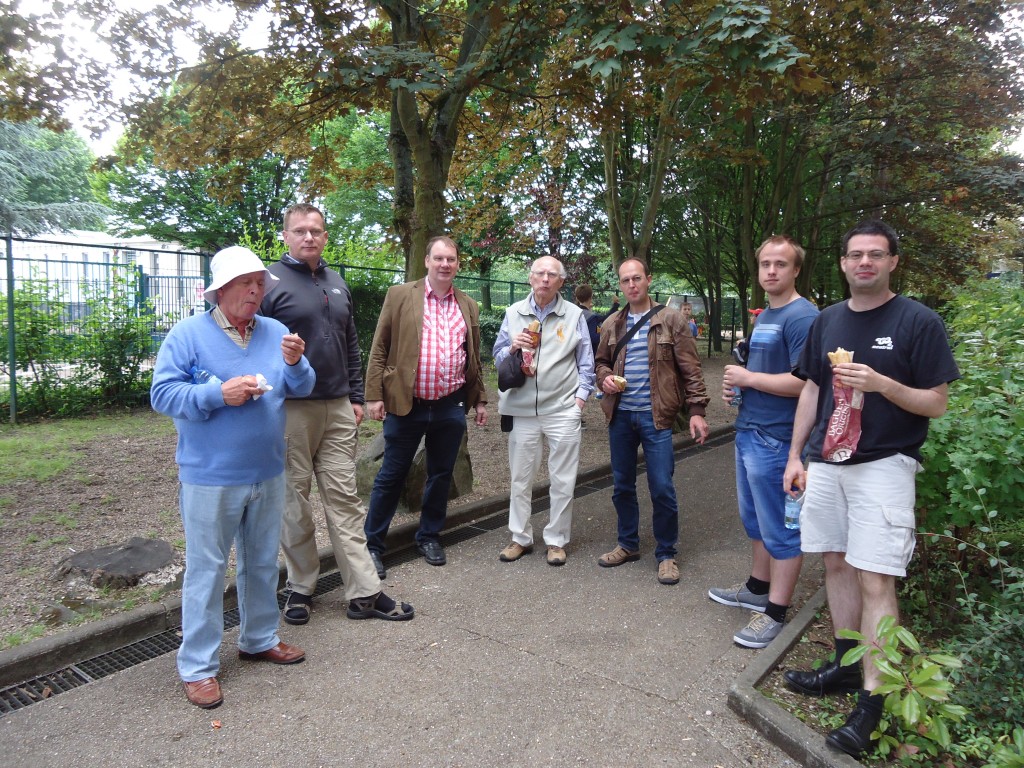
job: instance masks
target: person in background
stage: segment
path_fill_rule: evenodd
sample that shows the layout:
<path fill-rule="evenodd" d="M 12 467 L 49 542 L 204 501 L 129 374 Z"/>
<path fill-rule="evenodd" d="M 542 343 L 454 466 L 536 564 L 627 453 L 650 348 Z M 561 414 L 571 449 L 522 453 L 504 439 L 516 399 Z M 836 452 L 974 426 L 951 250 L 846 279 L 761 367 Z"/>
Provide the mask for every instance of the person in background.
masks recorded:
<path fill-rule="evenodd" d="M 387 577 L 382 558 L 387 534 L 420 441 L 425 439 L 426 476 L 419 527 L 415 535 L 417 550 L 429 565 L 442 566 L 448 562 L 439 538 L 444 526 L 453 471 L 466 428 L 466 413 L 473 408 L 478 427 L 487 423 L 486 393 L 481 370 L 479 308 L 475 300 L 452 285 L 459 268 L 459 254 L 454 240 L 441 235 L 428 241 L 425 258 L 427 277 L 388 289 L 372 342 L 366 380 L 366 404 L 371 418 L 384 421 L 385 454 L 374 482 L 365 528 L 368 546 L 380 579 Z"/>
<path fill-rule="evenodd" d="M 688 302 L 684 302 L 681 306 L 681 311 L 691 333 L 694 338 L 698 338 L 699 330 L 697 324 L 692 316 L 693 309 L 692 304 Z"/>
<path fill-rule="evenodd" d="M 619 310 L 620 305 L 619 296 L 615 295 L 611 308 L 605 313 L 595 313 L 593 309 L 593 290 L 590 285 L 585 283 L 577 286 L 574 292 L 575 301 L 582 309 L 590 337 L 592 350 L 596 350 L 599 342 L 601 328 L 604 321 L 610 316 Z"/>
<path fill-rule="evenodd" d="M 659 584 L 673 585 L 680 580 L 676 559 L 678 538 L 678 506 L 673 479 L 675 464 L 672 426 L 684 406 L 689 414 L 690 435 L 701 445 L 709 433 L 704 414 L 709 401 L 694 340 L 680 312 L 653 303 L 648 293 L 652 278 L 646 262 L 630 258 L 619 266 L 619 283 L 629 305 L 605 324 L 596 356 L 597 382 L 604 394 L 600 404 L 608 422 L 611 463 L 614 484 L 613 501 L 618 518 L 617 547 L 597 559 L 600 566 L 610 568 L 639 559 L 639 505 L 636 490 L 638 448 L 643 445 L 651 501 Z"/>
<path fill-rule="evenodd" d="M 743 392 L 735 425 L 735 454 L 737 494 L 741 521 L 752 544 L 752 568 L 748 581 L 730 587 L 709 589 L 709 598 L 722 604 L 754 611 L 747 626 L 732 637 L 737 644 L 751 648 L 765 648 L 782 630 L 801 568 L 800 530 L 784 525 L 786 493 L 782 488 L 797 402 L 803 383 L 791 373 L 797 365 L 810 326 L 819 311 L 799 294 L 795 284 L 804 260 L 804 249 L 787 236 L 776 236 L 766 239 L 755 252 L 759 282 L 768 300 L 769 308 L 758 314 L 750 339 L 746 342 L 747 365 L 726 365 L 723 376 L 722 397 L 728 404 L 735 396 L 735 386 Z"/>
<path fill-rule="evenodd" d="M 279 280 L 277 289 L 263 300 L 261 310 L 307 340 L 305 353 L 316 371 L 317 381 L 313 391 L 302 397 L 290 397 L 285 401 L 288 487 L 281 542 L 288 574 L 289 594 L 283 610 L 284 622 L 301 626 L 309 621 L 313 595 L 321 569 L 310 493 L 314 474 L 335 558 L 348 603 L 347 616 L 354 619 L 412 620 L 415 611 L 408 603 L 397 603 L 382 591 L 381 582 L 367 547 L 364 529 L 366 511 L 356 491 L 357 429 L 362 420 L 364 398 L 360 356 L 351 291 L 343 278 L 321 259 L 329 237 L 321 210 L 307 203 L 300 203 L 285 211 L 283 238 L 289 251 L 268 270 Z"/>
<path fill-rule="evenodd" d="M 835 638 L 835 659 L 814 670 L 789 670 L 783 675 L 788 686 L 809 696 L 860 689 L 859 700 L 844 725 L 830 732 L 825 740 L 832 747 L 857 757 L 869 749 L 882 715 L 883 695 L 875 692 L 881 679 L 874 652 L 864 656 L 862 668 L 841 665 L 844 654 L 856 646 L 855 640 L 838 637 L 842 629 L 862 632 L 868 645 L 876 644 L 878 623 L 887 615 L 899 620 L 895 579 L 905 576 L 915 545 L 915 479 L 930 421 L 945 414 L 949 384 L 960 376 L 941 317 L 923 305 L 891 291 L 892 274 L 899 264 L 898 237 L 891 227 L 879 220 L 864 220 L 843 236 L 840 266 L 850 289 L 850 298 L 823 310 L 812 325 L 795 374 L 805 381 L 798 403 L 782 489 L 806 488 L 801 517 L 802 552 L 822 552 L 828 600 Z M 862 394 L 861 432 L 850 454 L 824 456 L 826 436 L 836 404 L 835 385 Z M 852 351 L 853 361 L 832 363 L 828 353 Z M 805 471 L 802 455 L 806 447 L 809 464 Z"/>
<path fill-rule="evenodd" d="M 288 665 L 304 660 L 305 651 L 281 641 L 277 634 L 279 614 L 276 596 L 279 573 L 277 562 L 282 512 L 285 502 L 284 398 L 310 394 L 316 375 L 304 356 L 304 340 L 274 319 L 256 316 L 263 298 L 278 283 L 252 251 L 238 246 L 219 251 L 211 261 L 212 281 L 203 296 L 214 307 L 206 313 L 185 318 L 172 327 L 157 356 L 151 392 L 153 409 L 173 418 L 178 434 L 176 457 L 180 480 L 179 501 L 185 536 L 186 567 L 182 593 L 182 640 L 176 663 L 189 702 L 204 709 L 221 705 L 223 698 L 218 679 L 226 567 L 233 540 L 236 544 L 238 609 L 240 617 L 239 658 Z"/>

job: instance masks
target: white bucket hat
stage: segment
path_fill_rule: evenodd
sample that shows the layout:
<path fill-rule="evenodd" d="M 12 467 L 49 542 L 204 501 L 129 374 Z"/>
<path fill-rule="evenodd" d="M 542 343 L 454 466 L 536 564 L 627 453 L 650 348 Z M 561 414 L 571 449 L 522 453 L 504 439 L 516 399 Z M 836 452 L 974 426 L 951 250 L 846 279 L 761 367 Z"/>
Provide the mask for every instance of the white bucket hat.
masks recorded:
<path fill-rule="evenodd" d="M 223 287 L 233 279 L 242 275 L 263 271 L 266 273 L 267 281 L 265 287 L 265 294 L 269 293 L 276 285 L 279 279 L 267 270 L 265 266 L 256 254 L 249 249 L 241 246 L 233 246 L 224 249 L 215 254 L 210 264 L 212 276 L 212 281 L 203 294 L 206 301 L 212 305 L 217 305 L 217 290 Z"/>

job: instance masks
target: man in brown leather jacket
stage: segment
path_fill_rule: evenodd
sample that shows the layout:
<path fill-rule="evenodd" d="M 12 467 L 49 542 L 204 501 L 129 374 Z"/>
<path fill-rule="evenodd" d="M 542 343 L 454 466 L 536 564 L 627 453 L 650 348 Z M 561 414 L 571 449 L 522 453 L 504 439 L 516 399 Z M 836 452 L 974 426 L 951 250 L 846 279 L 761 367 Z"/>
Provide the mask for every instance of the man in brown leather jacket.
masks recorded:
<path fill-rule="evenodd" d="M 620 287 L 630 305 L 605 322 L 595 357 L 597 385 L 604 395 L 601 405 L 609 424 L 609 440 L 614 486 L 613 499 L 618 519 L 618 540 L 616 548 L 599 558 L 599 566 L 613 567 L 639 559 L 639 508 L 636 491 L 637 448 L 643 445 L 652 505 L 659 583 L 678 584 L 680 574 L 675 560 L 678 535 L 678 509 L 673 479 L 675 461 L 672 442 L 672 425 L 685 404 L 689 417 L 690 434 L 702 445 L 709 431 L 703 414 L 709 401 L 694 340 L 683 316 L 675 310 L 654 305 L 648 293 L 652 279 L 646 262 L 630 258 L 619 267 Z"/>

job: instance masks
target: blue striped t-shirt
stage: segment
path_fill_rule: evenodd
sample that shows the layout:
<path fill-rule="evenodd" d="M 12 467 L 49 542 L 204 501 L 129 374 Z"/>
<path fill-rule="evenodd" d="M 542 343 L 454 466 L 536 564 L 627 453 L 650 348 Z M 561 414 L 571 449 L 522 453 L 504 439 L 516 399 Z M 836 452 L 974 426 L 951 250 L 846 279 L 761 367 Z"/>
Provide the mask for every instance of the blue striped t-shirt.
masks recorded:
<path fill-rule="evenodd" d="M 630 411 L 648 411 L 652 410 L 647 336 L 651 323 L 645 322 L 627 343 L 625 351 L 625 365 L 623 375 L 627 382 L 626 388 L 620 397 L 618 408 Z M 635 314 L 629 313 L 624 329 L 627 333 L 646 313 Z"/>

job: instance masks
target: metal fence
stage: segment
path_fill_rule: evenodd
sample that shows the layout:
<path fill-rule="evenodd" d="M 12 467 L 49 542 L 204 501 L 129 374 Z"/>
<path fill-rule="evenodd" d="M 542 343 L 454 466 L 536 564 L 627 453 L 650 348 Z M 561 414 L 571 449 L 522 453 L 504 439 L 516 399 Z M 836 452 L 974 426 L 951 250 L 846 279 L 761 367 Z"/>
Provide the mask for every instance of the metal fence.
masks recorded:
<path fill-rule="evenodd" d="M 6 301 L 4 314 L 7 346 L 0 375 L 13 394 L 18 369 L 25 364 L 16 360 L 17 302 L 40 301 L 38 291 L 33 295 L 27 288 L 46 286 L 45 312 L 51 316 L 52 331 L 71 340 L 90 311 L 90 298 L 110 291 L 117 274 L 132 274 L 136 292 L 134 311 L 152 323 L 151 336 L 153 356 L 170 327 L 183 317 L 206 310 L 202 293 L 210 278 L 210 254 L 176 249 L 150 241 L 151 248 L 132 241 L 102 242 L 87 239 L 67 240 L 14 237 L 7 235 L 3 269 L 0 273 L 0 290 Z M 528 282 L 490 279 L 461 273 L 455 280 L 457 286 L 482 304 L 500 308 L 528 297 L 530 289 Z M 332 264 L 354 288 L 358 286 L 400 284 L 405 278 L 403 270 L 344 264 Z M 734 338 L 742 324 L 736 299 L 729 299 L 722 312 L 723 338 Z M 672 296 L 669 292 L 653 290 L 654 301 L 676 305 L 682 300 L 692 301 L 698 320 L 704 309 L 698 298 Z M 610 307 L 616 295 L 613 289 L 594 287 L 594 304 L 599 311 Z M 357 314 L 380 309 L 356 306 Z M 564 288 L 565 298 L 572 300 L 572 286 Z M 73 363 L 65 367 L 73 373 Z"/>

